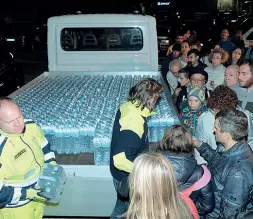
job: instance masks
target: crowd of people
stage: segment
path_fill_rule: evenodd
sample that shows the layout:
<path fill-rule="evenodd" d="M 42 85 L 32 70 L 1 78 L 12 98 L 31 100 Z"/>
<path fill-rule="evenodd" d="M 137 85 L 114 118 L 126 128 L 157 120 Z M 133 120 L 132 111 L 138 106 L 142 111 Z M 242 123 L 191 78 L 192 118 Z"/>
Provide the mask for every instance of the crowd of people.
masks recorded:
<path fill-rule="evenodd" d="M 253 130 L 252 126 L 253 100 L 253 62 L 250 58 L 251 48 L 246 54 L 250 57 L 244 57 L 244 45 L 240 36 L 240 30 L 236 39 L 230 40 L 228 29 L 223 29 L 221 35 L 221 40 L 213 46 L 209 54 L 201 55 L 201 45 L 195 41 L 196 35 L 192 38 L 189 30 L 178 36 L 175 43 L 168 50 L 168 54 L 164 61 L 162 68 L 162 75 L 170 90 L 171 99 L 174 104 L 179 116 L 180 124 L 176 124 L 168 128 L 161 141 L 151 146 L 148 140 L 148 118 L 155 114 L 155 108 L 164 89 L 160 83 L 153 79 L 147 78 L 139 82 L 130 90 L 128 101 L 121 105 L 116 115 L 112 135 L 110 157 L 110 169 L 117 196 L 115 207 L 110 218 L 145 219 L 215 219 L 221 219 L 252 218 L 253 172 Z M 56 164 L 55 155 L 39 126 L 32 121 L 24 119 L 20 107 L 12 100 L 6 97 L 0 97 L 0 219 L 28 218 L 33 219 L 42 218 L 45 200 L 35 186 L 45 163 Z"/>
<path fill-rule="evenodd" d="M 147 119 L 154 114 L 154 110 L 163 88 L 161 84 L 152 79 L 145 79 L 134 86 L 130 91 L 129 101 L 120 106 L 115 119 L 110 158 L 110 167 L 117 196 L 117 202 L 110 218 L 145 219 L 199 218 L 204 219 L 220 218 L 219 219 L 251 218 L 253 214 L 251 210 L 252 206 L 253 180 L 253 123 L 252 119 L 253 107 L 253 61 L 244 57 L 244 44 L 240 36 L 241 32 L 237 31 L 236 39 L 229 39 L 229 30 L 225 29 L 221 33 L 221 40 L 214 45 L 209 54 L 201 54 L 201 45 L 195 41 L 191 41 L 190 31 L 185 31 L 183 35 L 178 35 L 175 42 L 169 49 L 161 69 L 162 76 L 170 89 L 171 98 L 178 112 L 180 123 L 169 127 L 165 133 L 162 140 L 153 146 L 149 144 L 147 134 Z"/>

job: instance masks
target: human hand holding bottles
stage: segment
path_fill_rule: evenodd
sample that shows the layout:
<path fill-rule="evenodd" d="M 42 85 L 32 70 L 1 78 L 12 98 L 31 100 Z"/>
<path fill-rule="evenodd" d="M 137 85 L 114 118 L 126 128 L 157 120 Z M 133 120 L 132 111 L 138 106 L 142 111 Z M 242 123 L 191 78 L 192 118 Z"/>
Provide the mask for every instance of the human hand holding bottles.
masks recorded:
<path fill-rule="evenodd" d="M 26 193 L 26 198 L 31 200 L 40 201 L 45 201 L 48 200 L 39 193 L 43 192 L 43 190 L 39 189 L 39 190 L 31 188 L 27 190 Z"/>

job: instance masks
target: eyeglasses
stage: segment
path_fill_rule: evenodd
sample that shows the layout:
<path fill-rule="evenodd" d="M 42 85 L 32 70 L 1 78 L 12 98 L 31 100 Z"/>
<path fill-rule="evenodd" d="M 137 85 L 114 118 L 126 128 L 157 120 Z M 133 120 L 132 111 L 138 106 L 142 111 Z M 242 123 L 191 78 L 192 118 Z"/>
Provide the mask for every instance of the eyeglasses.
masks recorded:
<path fill-rule="evenodd" d="M 191 78 L 190 81 L 193 82 L 198 82 L 196 83 L 202 82 L 205 80 L 203 79 L 199 79 Z"/>

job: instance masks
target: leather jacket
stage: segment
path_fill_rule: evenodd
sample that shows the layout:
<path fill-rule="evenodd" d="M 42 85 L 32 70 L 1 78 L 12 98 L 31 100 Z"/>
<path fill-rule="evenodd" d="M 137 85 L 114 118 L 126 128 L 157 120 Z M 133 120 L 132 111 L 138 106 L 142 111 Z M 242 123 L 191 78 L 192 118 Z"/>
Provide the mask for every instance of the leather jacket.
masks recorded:
<path fill-rule="evenodd" d="M 191 153 L 176 153 L 165 151 L 158 149 L 157 153 L 158 152 L 159 152 L 166 156 L 170 161 L 174 169 L 175 174 L 180 191 L 182 191 L 188 188 L 192 185 L 197 181 L 198 181 L 203 174 L 203 170 L 201 166 L 197 164 L 197 162 L 194 157 L 195 156 Z M 214 196 L 213 189 L 211 181 L 205 186 L 205 187 L 200 190 L 194 191 L 190 196 L 197 208 L 200 216 L 201 216 L 213 211 L 215 203 L 214 202 Z"/>
<path fill-rule="evenodd" d="M 198 150 L 203 158 L 208 162 L 208 167 L 212 175 L 212 179 L 214 192 L 215 196 L 215 206 L 214 211 L 209 214 L 212 218 L 227 219 L 235 219 L 240 212 L 245 211 L 247 203 L 250 201 L 253 188 L 253 154 L 252 150 L 248 144 L 244 141 L 240 141 L 233 146 L 229 149 L 225 151 L 223 145 L 219 145 L 216 150 L 212 149 L 208 144 L 204 143 L 198 148 Z"/>

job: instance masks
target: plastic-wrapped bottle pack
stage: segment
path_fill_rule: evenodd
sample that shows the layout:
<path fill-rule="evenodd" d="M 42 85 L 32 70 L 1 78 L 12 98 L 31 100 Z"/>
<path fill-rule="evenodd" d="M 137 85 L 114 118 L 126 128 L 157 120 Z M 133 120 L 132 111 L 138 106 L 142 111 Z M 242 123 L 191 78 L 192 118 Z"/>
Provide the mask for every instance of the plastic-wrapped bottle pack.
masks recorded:
<path fill-rule="evenodd" d="M 107 165 L 109 162 L 109 150 L 111 141 L 114 118 L 120 105 L 126 101 L 131 87 L 144 78 L 151 77 L 159 81 L 159 76 L 137 75 L 133 75 L 123 76 L 119 75 L 113 76 L 91 75 L 89 76 L 48 76 L 40 79 L 26 90 L 15 97 L 15 101 L 20 105 L 25 118 L 33 119 L 36 123 L 40 125 L 49 141 L 53 150 L 60 154 L 78 154 L 84 152 L 94 152 L 95 156 L 95 164 L 100 165 Z M 161 139 L 161 130 L 174 124 L 174 119 L 164 93 L 163 93 L 155 110 L 157 114 L 151 117 L 148 121 L 149 130 L 153 131 L 155 126 L 157 135 L 149 135 L 150 141 L 157 141 Z"/>
<path fill-rule="evenodd" d="M 44 165 L 42 174 L 40 175 L 37 183 L 35 186 L 36 190 L 37 189 L 43 190 L 40 192 L 41 196 L 46 198 L 48 202 L 54 203 L 58 203 L 60 201 L 60 197 L 63 190 L 64 185 L 67 179 L 67 177 L 65 171 L 62 167 L 58 165 L 54 165 L 46 163 Z"/>

